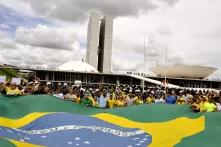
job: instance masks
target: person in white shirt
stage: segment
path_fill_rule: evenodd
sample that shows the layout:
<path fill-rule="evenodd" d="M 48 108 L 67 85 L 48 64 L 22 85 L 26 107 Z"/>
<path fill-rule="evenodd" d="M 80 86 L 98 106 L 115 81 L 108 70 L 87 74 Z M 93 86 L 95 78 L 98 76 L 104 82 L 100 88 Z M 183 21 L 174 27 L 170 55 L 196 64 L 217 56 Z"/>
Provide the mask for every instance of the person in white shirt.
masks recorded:
<path fill-rule="evenodd" d="M 64 100 L 64 96 L 62 92 L 62 88 L 60 87 L 58 87 L 56 91 L 53 95 L 53 96 L 58 98 Z"/>
<path fill-rule="evenodd" d="M 163 97 L 163 96 L 158 99 L 156 97 L 155 102 L 156 103 L 165 103 L 165 99 L 164 101 Z"/>
<path fill-rule="evenodd" d="M 132 94 L 128 95 L 127 96 L 125 102 L 127 106 L 133 105 L 134 102 Z"/>

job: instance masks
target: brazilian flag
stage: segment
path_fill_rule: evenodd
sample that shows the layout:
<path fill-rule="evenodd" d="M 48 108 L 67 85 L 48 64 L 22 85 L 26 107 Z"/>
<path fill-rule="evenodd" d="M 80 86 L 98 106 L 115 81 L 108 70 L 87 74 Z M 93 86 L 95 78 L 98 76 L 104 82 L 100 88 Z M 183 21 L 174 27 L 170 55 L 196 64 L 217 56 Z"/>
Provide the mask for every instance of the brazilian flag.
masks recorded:
<path fill-rule="evenodd" d="M 12 147 L 16 146 L 21 147 L 74 147 L 158 147 L 217 147 L 221 146 L 220 142 L 221 132 L 221 113 L 217 112 L 211 113 L 192 113 L 187 105 L 146 104 L 136 105 L 121 108 L 105 109 L 93 108 L 67 101 L 63 101 L 51 96 L 43 95 L 35 95 L 15 97 L 6 97 L 0 94 L 0 147 Z"/>

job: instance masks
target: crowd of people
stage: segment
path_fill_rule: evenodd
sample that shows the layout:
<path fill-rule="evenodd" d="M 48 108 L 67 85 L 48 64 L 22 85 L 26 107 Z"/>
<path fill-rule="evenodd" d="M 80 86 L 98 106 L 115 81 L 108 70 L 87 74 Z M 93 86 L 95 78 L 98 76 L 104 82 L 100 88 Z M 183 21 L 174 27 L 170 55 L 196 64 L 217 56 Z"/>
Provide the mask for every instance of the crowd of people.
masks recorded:
<path fill-rule="evenodd" d="M 140 86 L 131 85 L 127 86 L 126 85 L 112 86 L 102 86 L 102 84 L 96 85 L 72 85 L 65 83 L 54 83 L 48 82 L 44 84 L 39 81 L 30 82 L 26 85 L 22 86 L 18 85 L 9 81 L 8 82 L 0 84 L 0 92 L 5 95 L 10 96 L 26 95 L 35 94 L 44 94 L 53 96 L 56 98 L 67 101 L 72 101 L 72 102 L 94 107 L 104 108 L 123 107 L 132 105 L 157 103 L 174 104 L 180 105 L 184 104 L 188 104 L 193 112 L 210 112 L 221 111 L 221 106 L 220 102 L 221 96 L 221 92 L 216 91 L 200 90 L 198 91 L 182 89 L 170 89 L 162 87 L 145 87 L 144 92 Z"/>

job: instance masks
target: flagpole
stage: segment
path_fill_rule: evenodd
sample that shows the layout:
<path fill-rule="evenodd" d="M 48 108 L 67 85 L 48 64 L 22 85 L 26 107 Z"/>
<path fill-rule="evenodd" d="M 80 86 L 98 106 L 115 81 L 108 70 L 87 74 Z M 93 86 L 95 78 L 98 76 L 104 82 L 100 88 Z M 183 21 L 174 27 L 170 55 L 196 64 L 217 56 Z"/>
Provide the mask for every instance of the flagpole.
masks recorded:
<path fill-rule="evenodd" d="M 146 38 L 144 36 L 144 56 L 143 69 L 143 85 L 142 90 L 144 93 L 145 83 L 145 79 L 144 81 L 145 75 L 145 68 L 146 54 L 146 41 L 145 40 Z"/>
<path fill-rule="evenodd" d="M 165 49 L 165 75 L 164 79 L 165 83 L 164 81 L 165 85 L 164 84 L 165 88 L 165 99 L 167 95 L 167 55 L 168 57 L 167 53 L 168 51 L 167 46 L 167 42 L 166 40 Z"/>

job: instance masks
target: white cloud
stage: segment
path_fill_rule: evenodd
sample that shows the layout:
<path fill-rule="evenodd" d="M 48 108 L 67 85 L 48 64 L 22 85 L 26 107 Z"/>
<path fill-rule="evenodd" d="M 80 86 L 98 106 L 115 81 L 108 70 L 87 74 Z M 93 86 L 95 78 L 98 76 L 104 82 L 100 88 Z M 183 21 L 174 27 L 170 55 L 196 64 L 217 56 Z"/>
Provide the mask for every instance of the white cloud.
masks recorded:
<path fill-rule="evenodd" d="M 141 63 L 135 62 L 132 60 L 128 61 L 130 60 L 126 60 L 126 61 L 123 59 L 116 56 L 112 56 L 114 57 L 112 64 L 112 67 L 114 71 L 136 71 L 138 67 L 142 64 Z"/>
<path fill-rule="evenodd" d="M 77 40 L 77 39 L 74 32 L 71 30 L 59 28 L 50 28 L 47 26 L 43 25 L 39 25 L 35 28 L 27 28 L 21 27 L 17 28 L 16 33 L 15 39 L 16 41 L 17 42 L 34 46 L 50 48 L 54 49 L 67 50 L 72 50 L 76 46 Z"/>
<path fill-rule="evenodd" d="M 122 17 L 115 20 L 114 31 L 114 41 L 115 47 L 113 52 L 116 52 L 120 50 L 124 50 L 124 52 L 129 52 L 141 60 L 143 60 L 143 41 L 145 37 L 149 38 L 149 43 L 147 46 L 147 54 L 153 54 L 158 55 L 157 58 L 148 59 L 146 64 L 152 64 L 153 60 L 157 64 L 164 64 L 165 47 L 165 43 L 167 40 L 168 48 L 168 60 L 169 64 L 177 64 L 181 63 L 188 64 L 196 64 L 220 67 L 221 60 L 218 55 L 221 54 L 221 35 L 219 29 L 221 25 L 221 20 L 217 17 L 221 15 L 221 8 L 220 10 L 221 1 L 199 0 L 191 1 L 193 0 L 180 0 L 172 7 L 167 7 L 163 6 L 146 14 L 140 15 L 138 18 Z M 124 58 L 126 62 L 131 60 L 122 54 L 120 58 Z M 121 40 L 120 43 L 117 41 Z"/>
<path fill-rule="evenodd" d="M 9 34 L 5 31 L 0 30 L 0 39 L 8 38 L 9 36 Z"/>
<path fill-rule="evenodd" d="M 76 39 L 75 37 L 75 40 L 69 40 L 72 39 L 70 34 L 74 34 L 67 31 L 68 30 L 54 29 L 44 27 L 44 29 L 38 29 L 42 27 L 43 26 L 38 26 L 36 30 L 36 28 L 29 29 L 31 28 L 21 28 L 26 31 L 27 34 L 31 36 L 33 40 L 29 40 L 28 44 L 24 43 L 20 40 L 21 42 L 16 42 L 11 39 L 5 32 L 0 32 L 0 34 L 4 34 L 3 35 L 0 39 L 0 46 L 1 50 L 0 63 L 3 64 L 9 64 L 19 66 L 23 65 L 35 67 L 40 66 L 46 67 L 50 69 L 54 69 L 58 66 L 66 62 L 73 60 L 81 60 L 82 54 L 79 43 Z M 44 44 L 44 40 L 41 39 L 43 38 L 49 40 L 51 40 L 53 44 L 51 46 L 47 46 Z M 23 40 L 28 39 L 27 36 L 23 37 L 23 38 L 21 36 L 22 33 L 19 32 L 17 36 L 19 39 L 23 39 Z M 39 33 L 40 36 L 36 36 L 34 35 L 38 32 L 37 31 L 43 31 L 44 33 Z M 57 37 L 61 40 L 56 40 L 56 43 L 55 41 L 54 43 L 52 38 L 56 38 Z M 66 33 L 66 31 L 68 32 L 67 34 L 64 38 L 59 38 L 59 37 L 66 35 L 61 33 Z M 53 32 L 53 31 L 57 31 L 58 32 Z M 67 41 L 64 40 L 67 38 Z M 59 47 L 61 48 L 59 50 L 58 47 Z M 56 47 L 56 48 L 52 48 L 52 47 Z M 36 40 L 33 39 L 34 37 Z M 43 30 L 45 29 L 45 32 Z M 66 44 L 63 43 L 68 43 Z M 64 49 L 69 49 L 67 50 Z"/>
<path fill-rule="evenodd" d="M 16 44 L 10 39 L 0 39 L 0 48 L 4 48 L 11 49 L 16 48 Z"/>
<path fill-rule="evenodd" d="M 107 15 L 111 15 L 115 17 L 122 16 L 137 16 L 141 13 L 146 13 L 150 11 L 159 7 L 159 2 L 161 5 L 172 6 L 179 0 L 135 0 L 137 1 L 131 0 L 120 0 L 122 1 L 114 0 L 102 0 L 104 1 L 96 0 L 61 0 L 63 1 L 57 0 L 44 0 L 39 3 L 39 1 L 21 0 L 19 2 L 19 3 L 15 0 L 0 0 L 0 4 L 8 6 L 13 8 L 20 12 L 24 12 L 28 14 L 29 15 L 39 15 L 43 17 L 55 19 L 59 20 L 75 22 L 79 21 L 83 22 L 88 16 L 91 11 L 101 12 L 103 14 Z"/>
<path fill-rule="evenodd" d="M 24 2 L 30 6 L 35 12 L 39 14 L 50 18 L 62 20 L 67 21 L 84 21 L 87 17 L 90 11 L 95 11 L 100 12 L 107 15 L 118 16 L 126 16 L 131 15 L 135 16 L 139 14 L 140 11 L 144 11 L 146 12 L 155 8 L 157 6 L 153 4 L 151 0 L 120 0 L 122 1 L 114 0 L 106 0 L 102 1 L 98 0 L 62 0 L 64 1 L 56 0 L 45 0 L 40 3 L 37 1 L 30 1 L 24 0 L 21 2 Z"/>
<path fill-rule="evenodd" d="M 74 51 L 58 50 L 54 50 L 46 48 L 29 46 L 29 45 L 16 44 L 17 47 L 11 50 L 10 50 L 6 48 L 1 50 L 1 56 L 2 54 L 1 63 L 4 63 L 18 66 L 25 65 L 34 66 L 34 67 L 46 65 L 49 69 L 54 69 L 58 66 L 66 62 L 73 60 L 80 60 L 81 58 L 80 54 L 78 52 Z"/>
<path fill-rule="evenodd" d="M 36 15 L 36 14 L 28 4 L 20 0 L 21 1 L 15 0 L 0 0 L 0 5 L 3 5 L 14 9 L 18 12 L 20 12 L 24 14 L 32 16 Z"/>

